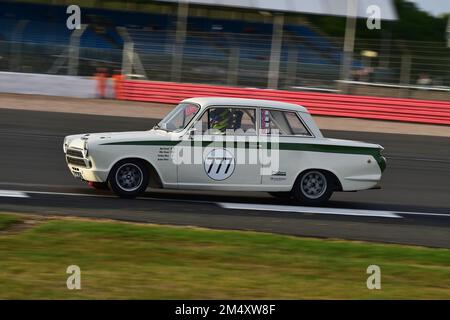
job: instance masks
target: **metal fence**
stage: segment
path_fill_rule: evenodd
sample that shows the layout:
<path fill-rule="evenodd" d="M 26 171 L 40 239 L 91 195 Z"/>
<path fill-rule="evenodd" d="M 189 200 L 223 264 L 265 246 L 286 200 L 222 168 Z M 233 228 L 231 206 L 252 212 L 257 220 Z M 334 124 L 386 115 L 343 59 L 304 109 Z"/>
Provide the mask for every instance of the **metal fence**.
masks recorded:
<path fill-rule="evenodd" d="M 184 82 L 267 88 L 271 47 L 271 36 L 258 34 L 241 34 L 217 32 L 187 32 L 182 48 L 177 48 L 175 32 L 129 29 L 125 31 L 123 50 L 119 49 L 74 48 L 74 45 L 59 45 L 0 41 L 0 71 L 7 71 L 59 74 L 70 74 L 70 69 L 76 67 L 75 73 L 82 76 L 91 76 L 99 66 L 124 70 L 127 74 L 153 80 L 171 81 L 178 80 Z M 279 89 L 327 91 L 335 92 L 346 91 L 362 94 L 405 96 L 429 95 L 441 99 L 450 99 L 450 49 L 443 43 L 356 39 L 353 57 L 352 70 L 348 79 L 341 79 L 343 38 L 319 37 L 301 37 L 284 32 L 281 46 L 278 85 Z M 172 66 L 175 62 L 179 67 L 174 71 Z"/>
<path fill-rule="evenodd" d="M 423 98 L 450 99 L 450 49 L 443 43 L 384 40 L 356 39 L 352 62 L 352 66 L 349 78 L 342 79 L 342 56 L 343 38 L 321 37 L 301 37 L 285 32 L 283 36 L 280 59 L 278 88 L 289 89 L 338 92 Z M 140 60 L 142 68 L 140 72 L 149 80 L 174 81 L 265 88 L 268 84 L 269 66 L 271 54 L 271 35 L 226 33 L 220 32 L 187 32 L 180 57 L 178 75 L 171 73 L 175 58 L 176 47 L 175 32 L 170 32 L 128 29 L 128 33 L 133 44 L 133 51 Z"/>
<path fill-rule="evenodd" d="M 12 42 L 0 41 L 0 71 L 53 74 L 69 74 L 70 61 L 72 49 L 70 45 L 64 45 L 44 44 L 20 42 Z M 80 47 L 78 50 L 78 57 L 76 60 L 76 74 L 82 76 L 89 76 L 93 75 L 99 66 L 105 66 L 112 69 L 121 69 L 122 63 L 122 50 L 87 48 Z"/>

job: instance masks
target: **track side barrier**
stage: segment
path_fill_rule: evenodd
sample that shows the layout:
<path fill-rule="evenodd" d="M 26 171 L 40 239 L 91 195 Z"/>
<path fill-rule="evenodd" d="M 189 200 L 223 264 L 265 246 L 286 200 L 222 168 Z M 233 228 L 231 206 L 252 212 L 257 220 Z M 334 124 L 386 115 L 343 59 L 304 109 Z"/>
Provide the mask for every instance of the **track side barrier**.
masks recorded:
<path fill-rule="evenodd" d="M 298 92 L 293 91 L 247 88 L 215 86 L 211 85 L 132 80 L 126 80 L 123 84 L 122 98 L 126 100 L 167 103 L 174 104 L 186 98 L 211 96 L 220 97 L 230 97 L 272 100 L 295 103 L 305 106 L 314 115 L 348 117 L 370 119 L 437 124 L 450 125 L 450 101 L 423 100 L 349 95 L 322 93 Z"/>

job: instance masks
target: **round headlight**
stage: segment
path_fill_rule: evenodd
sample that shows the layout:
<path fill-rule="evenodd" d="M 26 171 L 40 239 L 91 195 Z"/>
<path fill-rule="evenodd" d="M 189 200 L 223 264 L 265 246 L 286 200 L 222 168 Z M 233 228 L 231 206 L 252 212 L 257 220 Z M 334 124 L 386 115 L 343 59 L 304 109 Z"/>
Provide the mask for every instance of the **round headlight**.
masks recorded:
<path fill-rule="evenodd" d="M 64 138 L 63 147 L 63 148 L 64 153 L 68 153 L 67 152 L 68 145 L 67 138 Z"/>

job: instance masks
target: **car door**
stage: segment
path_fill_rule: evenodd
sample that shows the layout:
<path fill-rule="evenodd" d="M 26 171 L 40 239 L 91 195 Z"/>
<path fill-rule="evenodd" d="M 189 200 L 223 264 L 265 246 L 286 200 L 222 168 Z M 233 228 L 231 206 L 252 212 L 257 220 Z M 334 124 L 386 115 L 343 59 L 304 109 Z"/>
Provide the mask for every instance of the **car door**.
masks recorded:
<path fill-rule="evenodd" d="M 277 188 L 281 191 L 287 191 L 293 184 L 301 167 L 309 161 L 307 153 L 302 151 L 300 145 L 310 143 L 313 136 L 297 112 L 293 111 L 277 109 L 263 108 L 261 112 L 260 149 L 260 156 L 262 163 L 262 186 L 269 186 Z M 266 139 L 270 143 L 264 143 Z"/>
<path fill-rule="evenodd" d="M 257 189 L 261 184 L 260 166 L 258 158 L 257 113 L 255 107 L 245 107 L 216 106 L 208 107 L 193 125 L 184 138 L 177 152 L 179 161 L 178 170 L 178 188 L 217 189 L 237 190 L 242 189 Z"/>

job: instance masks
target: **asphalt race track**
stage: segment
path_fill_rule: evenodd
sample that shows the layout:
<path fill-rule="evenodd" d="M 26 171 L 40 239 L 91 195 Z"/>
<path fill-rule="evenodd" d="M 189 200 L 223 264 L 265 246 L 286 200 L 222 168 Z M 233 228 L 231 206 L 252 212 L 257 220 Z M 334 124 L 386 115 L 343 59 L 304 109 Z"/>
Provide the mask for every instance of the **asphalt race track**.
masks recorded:
<path fill-rule="evenodd" d="M 72 177 L 66 166 L 61 144 L 65 135 L 88 132 L 127 131 L 150 129 L 157 120 L 145 119 L 0 109 L 0 211 L 108 218 L 119 220 L 197 226 L 216 228 L 264 231 L 295 235 L 389 242 L 450 248 L 450 138 L 358 132 L 324 131 L 325 136 L 379 143 L 384 146 L 389 163 L 382 182 L 383 189 L 348 193 L 335 193 L 326 208 L 301 207 L 287 200 L 280 200 L 263 193 L 210 193 L 160 190 L 150 191 L 142 198 L 131 200 L 120 199 L 107 192 L 95 191 Z"/>

